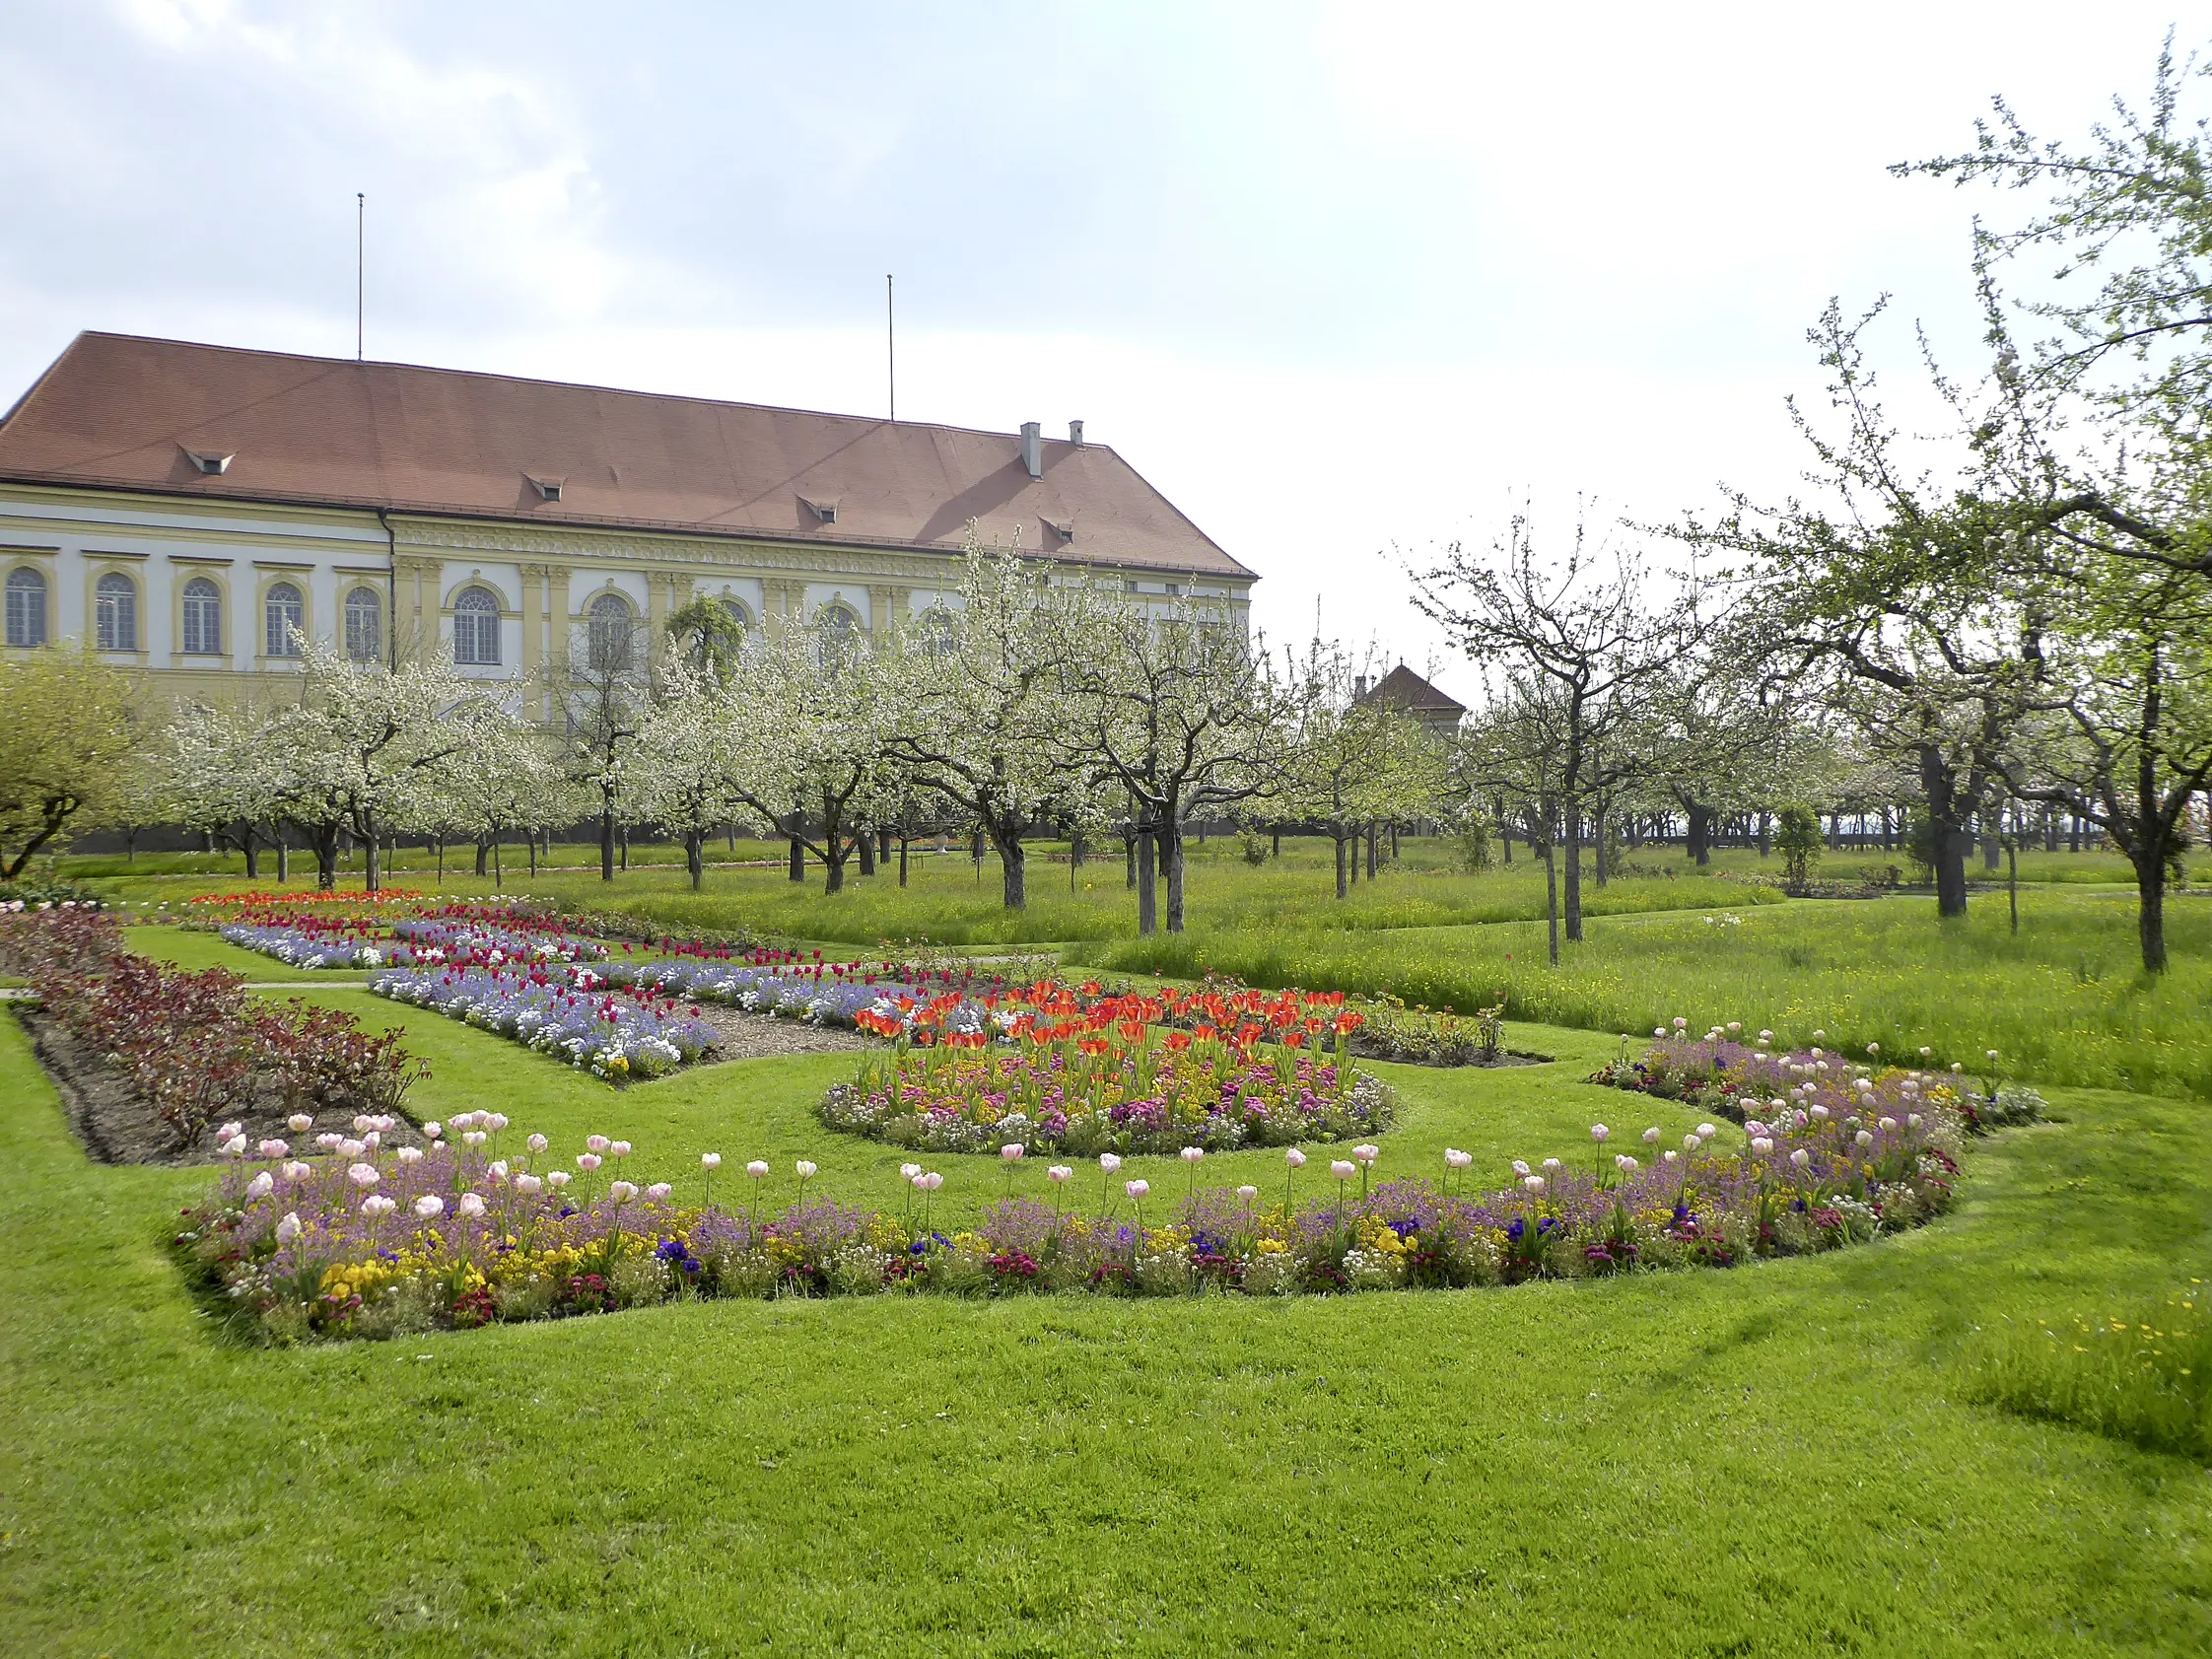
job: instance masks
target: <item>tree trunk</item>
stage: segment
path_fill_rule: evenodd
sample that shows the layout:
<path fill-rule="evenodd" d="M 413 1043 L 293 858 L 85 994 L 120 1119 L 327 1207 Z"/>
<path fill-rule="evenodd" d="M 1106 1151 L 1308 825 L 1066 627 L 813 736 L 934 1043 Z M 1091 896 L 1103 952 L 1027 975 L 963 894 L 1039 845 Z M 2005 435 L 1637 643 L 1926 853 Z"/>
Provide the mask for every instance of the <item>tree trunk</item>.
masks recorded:
<path fill-rule="evenodd" d="M 702 889 L 704 862 L 703 855 L 705 832 L 699 829 L 686 830 L 685 837 L 686 861 L 692 888 L 695 892 Z"/>
<path fill-rule="evenodd" d="M 1125 844 L 1125 884 L 1128 889 L 1134 891 L 1139 886 L 1138 873 L 1137 834 L 1133 831 L 1122 836 Z"/>
<path fill-rule="evenodd" d="M 611 806 L 611 796 L 603 796 L 600 831 L 600 872 L 603 881 L 612 882 L 615 871 L 615 821 Z"/>
<path fill-rule="evenodd" d="M 1156 851 L 1155 838 L 1150 825 L 1141 825 L 1133 845 L 1133 858 L 1136 865 L 1140 936 L 1149 936 L 1157 933 Z"/>
<path fill-rule="evenodd" d="M 324 891 L 335 890 L 339 864 L 338 830 L 335 825 L 315 827 L 311 833 L 311 844 L 317 863 L 317 889 Z"/>
<path fill-rule="evenodd" d="M 1595 844 L 1595 871 L 1597 884 L 1602 890 L 1608 885 L 1610 876 L 1610 847 L 1612 839 L 1610 832 L 1611 809 L 1609 803 L 1600 806 L 1594 818 Z"/>
<path fill-rule="evenodd" d="M 475 847 L 475 874 L 479 877 L 485 876 L 488 872 L 491 845 L 491 840 L 488 836 L 477 841 Z M 442 841 L 440 847 L 442 861 Z"/>
<path fill-rule="evenodd" d="M 1570 801 L 1564 814 L 1567 841 L 1564 877 L 1564 906 L 1565 937 L 1572 942 L 1579 942 L 1583 938 L 1581 904 L 1581 855 L 1583 843 L 1583 826 L 1579 801 Z"/>
<path fill-rule="evenodd" d="M 529 874 L 534 879 L 538 872 L 538 833 L 532 828 L 525 837 L 528 849 Z"/>
<path fill-rule="evenodd" d="M 1279 825 L 1273 828 L 1271 842 L 1271 857 L 1279 859 L 1281 851 L 1281 830 Z"/>
<path fill-rule="evenodd" d="M 619 826 L 619 851 L 620 855 L 619 867 L 624 871 L 628 871 L 630 860 L 630 830 L 626 822 Z"/>
<path fill-rule="evenodd" d="M 276 838 L 278 864 L 277 868 L 277 879 L 280 885 L 287 883 L 289 879 L 289 841 L 285 833 L 280 830 Z"/>
<path fill-rule="evenodd" d="M 1347 848 L 1345 836 L 1341 833 L 1332 833 L 1335 856 L 1336 898 L 1344 901 L 1348 895 L 1347 872 Z"/>
<path fill-rule="evenodd" d="M 1184 932 L 1185 907 L 1184 902 L 1185 847 L 1179 824 L 1171 817 L 1167 821 L 1164 841 L 1167 898 L 1166 931 L 1178 935 Z"/>
<path fill-rule="evenodd" d="M 1025 851 L 1018 834 L 995 835 L 991 838 L 1002 859 L 1002 905 L 1005 910 L 1024 911 L 1026 903 L 1026 865 Z"/>
<path fill-rule="evenodd" d="M 1379 824 L 1370 823 L 1367 830 L 1366 841 L 1366 869 L 1367 879 L 1371 882 L 1376 878 L 1378 866 Z"/>
<path fill-rule="evenodd" d="M 1759 857 L 1763 861 L 1770 856 L 1772 819 L 1770 814 L 1762 810 L 1758 815 L 1757 824 L 1757 837 Z"/>
<path fill-rule="evenodd" d="M 1559 895 L 1555 844 L 1548 838 L 1543 849 L 1547 878 L 1547 906 L 1549 958 L 1552 965 L 1557 966 L 1559 959 Z"/>
<path fill-rule="evenodd" d="M 898 837 L 898 884 L 903 889 L 908 886 L 909 864 L 909 837 L 902 831 Z"/>
<path fill-rule="evenodd" d="M 1963 810 L 1957 779 L 1941 752 L 1932 745 L 1922 746 L 1919 759 L 1922 786 L 1930 816 L 1930 851 L 1934 858 L 1939 917 L 1964 917 L 1968 911 L 1966 858 L 1972 842 L 1968 826 L 1971 808 Z"/>
<path fill-rule="evenodd" d="M 2139 898 L 2138 932 L 2143 964 L 2146 971 L 2154 974 L 2163 973 L 2168 966 L 2163 908 L 2167 864 L 2157 835 L 2146 833 L 2132 862 L 2136 872 Z"/>
<path fill-rule="evenodd" d="M 876 872 L 874 831 L 864 828 L 856 839 L 860 864 L 860 873 L 864 876 L 873 876 Z"/>
<path fill-rule="evenodd" d="M 1687 855 L 1694 866 L 1701 868 L 1709 865 L 1714 814 L 1709 808 L 1694 804 L 1687 807 L 1688 821 L 1686 847 Z"/>
<path fill-rule="evenodd" d="M 365 890 L 374 893 L 381 890 L 381 857 L 380 838 L 373 826 L 364 838 L 365 867 Z"/>
<path fill-rule="evenodd" d="M 496 833 L 493 839 L 493 875 L 495 891 L 504 891 L 501 841 Z"/>
<path fill-rule="evenodd" d="M 800 836 L 800 824 L 798 815 L 795 812 L 792 818 L 788 857 L 788 877 L 793 882 L 803 883 L 805 879 L 805 852 Z"/>
<path fill-rule="evenodd" d="M 887 864 L 891 859 L 893 832 L 887 825 L 877 829 L 876 859 L 878 865 Z"/>

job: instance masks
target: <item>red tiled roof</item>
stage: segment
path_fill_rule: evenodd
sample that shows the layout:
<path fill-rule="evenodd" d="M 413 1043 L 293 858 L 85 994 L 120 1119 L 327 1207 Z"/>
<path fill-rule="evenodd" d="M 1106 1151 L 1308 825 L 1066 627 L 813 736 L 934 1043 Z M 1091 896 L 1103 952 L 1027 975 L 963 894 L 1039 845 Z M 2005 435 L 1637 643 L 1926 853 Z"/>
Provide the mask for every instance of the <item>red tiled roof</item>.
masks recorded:
<path fill-rule="evenodd" d="M 1466 707 L 1401 663 L 1376 683 L 1366 694 L 1369 698 L 1388 703 L 1414 713 L 1466 714 Z"/>
<path fill-rule="evenodd" d="M 75 340 L 0 423 L 0 480 L 141 491 L 185 497 L 307 505 L 957 552 L 971 518 L 988 540 L 1006 541 L 1019 525 L 1021 548 L 1062 561 L 1241 578 L 1254 575 L 1200 531 L 1108 446 L 1045 441 L 1040 479 L 1027 476 L 1017 436 L 395 364 L 325 359 L 86 331 Z M 201 473 L 190 452 L 235 455 L 222 474 Z M 546 501 L 532 480 L 560 480 L 560 500 Z M 1071 524 L 1071 543 L 1042 525 Z M 834 524 L 814 509 L 835 503 Z"/>

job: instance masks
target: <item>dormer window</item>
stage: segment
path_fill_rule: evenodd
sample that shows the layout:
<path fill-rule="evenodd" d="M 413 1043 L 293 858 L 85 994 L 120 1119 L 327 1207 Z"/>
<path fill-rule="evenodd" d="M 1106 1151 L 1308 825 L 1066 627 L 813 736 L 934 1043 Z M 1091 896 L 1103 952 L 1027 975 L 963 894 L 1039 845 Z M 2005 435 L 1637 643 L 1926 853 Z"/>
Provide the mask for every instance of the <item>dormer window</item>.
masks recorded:
<path fill-rule="evenodd" d="M 235 452 L 193 449 L 188 448 L 184 450 L 198 472 L 204 475 L 220 475 L 226 472 L 235 457 Z"/>
<path fill-rule="evenodd" d="M 541 500 L 556 503 L 562 501 L 565 478 L 547 476 L 525 475 L 530 485 L 534 488 Z"/>
<path fill-rule="evenodd" d="M 1041 520 L 1045 528 L 1056 538 L 1059 545 L 1068 545 L 1072 543 L 1075 534 L 1073 519 L 1057 519 L 1046 518 Z"/>
<path fill-rule="evenodd" d="M 811 498 L 800 496 L 800 501 L 803 508 L 813 516 L 817 522 L 825 524 L 836 523 L 838 515 L 838 501 L 834 498 Z"/>

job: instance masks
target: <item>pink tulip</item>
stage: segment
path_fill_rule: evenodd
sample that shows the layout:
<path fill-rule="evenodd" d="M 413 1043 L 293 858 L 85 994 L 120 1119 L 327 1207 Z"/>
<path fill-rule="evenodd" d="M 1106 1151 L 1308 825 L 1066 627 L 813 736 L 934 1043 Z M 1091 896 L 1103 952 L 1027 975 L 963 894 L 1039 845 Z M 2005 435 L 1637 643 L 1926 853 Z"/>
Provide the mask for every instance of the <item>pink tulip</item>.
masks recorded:
<path fill-rule="evenodd" d="M 1056 1185 L 1063 1184 L 1069 1180 L 1072 1174 L 1071 1166 L 1054 1165 L 1048 1167 L 1047 1174 L 1049 1179 Z"/>
<path fill-rule="evenodd" d="M 929 1172 L 918 1178 L 925 1191 L 933 1192 L 941 1188 L 944 1178 L 939 1172 Z"/>
<path fill-rule="evenodd" d="M 364 1163 L 354 1163 L 347 1171 L 348 1177 L 358 1188 L 367 1189 L 376 1186 L 381 1179 L 380 1174 L 374 1166 Z"/>
<path fill-rule="evenodd" d="M 1542 1193 L 1546 1186 L 1546 1178 L 1539 1175 L 1530 1175 L 1522 1183 L 1525 1189 L 1532 1193 Z"/>
<path fill-rule="evenodd" d="M 1258 1196 L 1258 1187 L 1246 1185 L 1236 1189 L 1237 1196 L 1248 1207 Z"/>
<path fill-rule="evenodd" d="M 1123 1159 L 1118 1155 L 1111 1152 L 1101 1154 L 1098 1161 L 1103 1172 L 1109 1176 L 1118 1171 L 1122 1167 Z"/>
<path fill-rule="evenodd" d="M 1592 1140 L 1601 1144 L 1609 1138 L 1610 1131 L 1607 1125 L 1600 1123 L 1591 1126 L 1590 1133 Z"/>
<path fill-rule="evenodd" d="M 1146 1181 L 1140 1179 L 1125 1182 L 1125 1192 L 1131 1199 L 1140 1201 L 1148 1194 L 1149 1189 Z"/>
<path fill-rule="evenodd" d="M 364 1201 L 361 1208 L 364 1214 L 374 1217 L 380 1217 L 392 1213 L 397 1208 L 397 1202 L 381 1195 L 373 1195 Z"/>
<path fill-rule="evenodd" d="M 1371 1166 L 1379 1156 L 1379 1146 L 1369 1143 L 1363 1143 L 1352 1147 L 1352 1157 L 1361 1164 Z"/>
<path fill-rule="evenodd" d="M 549 1144 L 548 1139 L 543 1135 L 534 1133 L 527 1138 L 525 1144 L 532 1153 L 542 1153 L 548 1148 Z"/>
<path fill-rule="evenodd" d="M 1810 1159 L 1809 1151 L 1805 1148 L 1801 1147 L 1792 1151 L 1789 1156 L 1789 1160 L 1793 1166 L 1801 1170 L 1808 1166 Z"/>
<path fill-rule="evenodd" d="M 569 1172 L 560 1170 L 555 1170 L 547 1173 L 544 1179 L 548 1185 L 554 1187 L 557 1191 L 569 1184 L 572 1178 Z"/>
<path fill-rule="evenodd" d="M 482 1196 L 473 1192 L 462 1194 L 456 1205 L 457 1214 L 466 1217 L 477 1217 L 485 1213 L 486 1207 Z"/>
<path fill-rule="evenodd" d="M 268 1196 L 274 1186 L 274 1179 L 268 1171 L 264 1170 L 255 1174 L 246 1185 L 245 1194 L 249 1201 L 257 1201 Z"/>
<path fill-rule="evenodd" d="M 1020 1142 L 1002 1144 L 1000 1151 L 1001 1158 L 1008 1164 L 1019 1161 L 1025 1154 L 1025 1145 Z"/>
<path fill-rule="evenodd" d="M 609 1187 L 609 1194 L 618 1204 L 628 1202 L 637 1196 L 639 1189 L 635 1184 L 625 1180 L 614 1180 Z"/>
<path fill-rule="evenodd" d="M 1293 1170 L 1304 1167 L 1307 1161 L 1306 1155 L 1297 1147 L 1293 1146 L 1286 1149 L 1285 1154 L 1285 1161 L 1289 1168 Z"/>
<path fill-rule="evenodd" d="M 756 1181 L 765 1179 L 770 1174 L 770 1165 L 764 1160 L 753 1160 L 746 1165 L 745 1174 Z"/>
<path fill-rule="evenodd" d="M 312 1176 L 314 1172 L 312 1164 L 296 1160 L 284 1164 L 282 1173 L 287 1180 L 294 1182 L 304 1181 Z"/>
<path fill-rule="evenodd" d="M 347 1138 L 337 1141 L 334 1148 L 340 1155 L 349 1158 L 357 1158 L 367 1149 L 367 1144 L 361 1140 Z"/>
<path fill-rule="evenodd" d="M 1462 1150 L 1447 1147 L 1443 1156 L 1448 1168 L 1462 1171 L 1470 1166 L 1474 1160 L 1473 1155 Z"/>
<path fill-rule="evenodd" d="M 581 1169 L 588 1173 L 597 1169 L 601 1166 L 602 1159 L 596 1153 L 587 1152 L 577 1156 L 576 1162 Z"/>
<path fill-rule="evenodd" d="M 1646 1144 L 1656 1145 L 1662 1137 L 1662 1132 L 1656 1125 L 1643 1132 L 1642 1139 Z"/>
<path fill-rule="evenodd" d="M 1758 1137 L 1751 1140 L 1751 1148 L 1755 1154 L 1762 1156 L 1771 1155 L 1775 1144 L 1771 1139 L 1764 1137 Z"/>
<path fill-rule="evenodd" d="M 1678 1161 L 1681 1155 L 1677 1150 L 1670 1148 L 1663 1152 L 1662 1156 L 1664 1161 L 1671 1164 Z"/>
<path fill-rule="evenodd" d="M 283 1158 L 289 1154 L 290 1146 L 285 1141 L 277 1139 L 265 1139 L 259 1141 L 257 1148 L 258 1155 L 265 1159 L 274 1160 Z"/>
<path fill-rule="evenodd" d="M 664 1202 L 672 1192 L 672 1184 L 665 1182 L 657 1182 L 646 1188 L 646 1196 L 656 1202 Z"/>
<path fill-rule="evenodd" d="M 606 1137 L 598 1135 L 591 1135 L 587 1138 L 587 1148 L 595 1153 L 603 1153 L 608 1150 L 611 1143 Z"/>
<path fill-rule="evenodd" d="M 626 1141 L 617 1141 L 611 1142 L 607 1148 L 610 1154 L 619 1159 L 628 1157 L 632 1151 L 631 1143 Z"/>
<path fill-rule="evenodd" d="M 487 1140 L 485 1132 L 472 1130 L 465 1133 L 462 1137 L 464 1146 L 473 1148 L 483 1145 Z"/>
<path fill-rule="evenodd" d="M 436 1217 L 443 1213 L 445 1208 L 443 1199 L 436 1195 L 424 1195 L 415 1201 L 413 1207 L 414 1213 L 419 1217 L 427 1219 Z"/>
<path fill-rule="evenodd" d="M 439 1139 L 443 1132 L 442 1127 L 437 1121 L 427 1121 L 421 1125 L 421 1133 L 425 1139 L 434 1141 Z"/>
<path fill-rule="evenodd" d="M 1524 1160 L 1516 1159 L 1511 1162 L 1511 1170 L 1518 1177 L 1525 1177 L 1531 1173 L 1530 1165 Z"/>
<path fill-rule="evenodd" d="M 303 1230 L 303 1226 L 296 1212 L 288 1212 L 278 1223 L 275 1229 L 276 1240 L 280 1246 L 288 1246 L 297 1240 Z"/>
<path fill-rule="evenodd" d="M 1204 1159 L 1205 1153 L 1204 1147 L 1194 1146 L 1184 1146 L 1179 1153 L 1181 1159 L 1190 1165 L 1195 1165 Z"/>
<path fill-rule="evenodd" d="M 1357 1173 L 1356 1166 L 1351 1162 L 1340 1159 L 1331 1161 L 1330 1174 L 1341 1182 L 1348 1181 Z"/>
<path fill-rule="evenodd" d="M 242 1124 L 237 1121 L 230 1121 L 218 1127 L 214 1135 L 219 1141 L 226 1141 L 242 1134 Z"/>
<path fill-rule="evenodd" d="M 287 1126 L 293 1133 L 305 1133 L 312 1128 L 313 1119 L 311 1115 L 304 1113 L 295 1113 L 287 1119 Z"/>
<path fill-rule="evenodd" d="M 1701 1140 L 1709 1141 L 1715 1138 L 1718 1130 L 1711 1123 L 1700 1123 L 1695 1132 Z"/>
<path fill-rule="evenodd" d="M 488 1128 L 495 1134 L 504 1131 L 509 1125 L 509 1120 L 504 1114 L 496 1113 L 491 1114 L 484 1120 Z"/>
<path fill-rule="evenodd" d="M 420 1148 L 404 1146 L 396 1149 L 395 1156 L 398 1162 L 404 1165 L 421 1161 L 424 1155 Z"/>
<path fill-rule="evenodd" d="M 911 1182 L 924 1171 L 922 1166 L 914 1163 L 901 1164 L 900 1172 L 903 1178 Z"/>
<path fill-rule="evenodd" d="M 722 1155 L 718 1152 L 710 1152 L 702 1154 L 701 1161 L 702 1167 L 709 1171 L 718 1170 L 722 1162 Z"/>
<path fill-rule="evenodd" d="M 516 1190 L 525 1196 L 534 1196 L 541 1191 L 544 1184 L 540 1177 L 533 1174 L 523 1173 L 515 1177 L 514 1184 Z"/>

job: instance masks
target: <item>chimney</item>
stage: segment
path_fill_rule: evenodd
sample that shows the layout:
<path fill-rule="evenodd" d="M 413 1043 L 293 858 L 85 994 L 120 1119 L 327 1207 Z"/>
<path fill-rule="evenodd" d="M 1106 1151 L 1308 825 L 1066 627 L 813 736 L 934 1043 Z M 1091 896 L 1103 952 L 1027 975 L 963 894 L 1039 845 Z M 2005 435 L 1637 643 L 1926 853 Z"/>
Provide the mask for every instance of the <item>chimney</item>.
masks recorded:
<path fill-rule="evenodd" d="M 1042 472 L 1042 451 L 1041 423 L 1033 421 L 1023 423 L 1020 430 L 1022 462 L 1030 477 L 1040 479 Z"/>
<path fill-rule="evenodd" d="M 1355 698 L 1362 698 L 1366 695 L 1368 683 L 1366 674 L 1355 675 L 1354 690 Z"/>
<path fill-rule="evenodd" d="M 1076 449 L 1084 446 L 1084 422 L 1078 418 L 1069 423 L 1070 444 Z"/>

